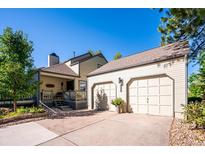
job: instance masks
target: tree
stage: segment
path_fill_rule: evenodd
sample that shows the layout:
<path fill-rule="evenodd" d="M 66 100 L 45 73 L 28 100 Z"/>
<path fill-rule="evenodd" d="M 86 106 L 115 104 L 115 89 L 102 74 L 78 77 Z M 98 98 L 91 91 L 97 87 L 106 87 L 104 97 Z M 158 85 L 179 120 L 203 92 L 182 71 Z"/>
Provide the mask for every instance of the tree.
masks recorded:
<path fill-rule="evenodd" d="M 15 31 L 15 32 L 10 28 L 5 28 L 2 35 L 0 35 L 0 93 L 2 98 L 8 98 L 13 100 L 13 105 L 14 111 L 16 111 L 17 105 L 17 100 L 21 99 L 22 98 L 33 96 L 35 93 L 39 82 L 34 80 L 34 76 L 37 72 L 33 65 L 33 59 L 31 55 L 33 50 L 33 43 L 27 39 L 27 38 L 22 31 Z"/>
<path fill-rule="evenodd" d="M 198 58 L 197 59 L 199 63 L 199 72 L 191 75 L 189 78 L 189 94 L 192 98 L 192 96 L 196 97 L 200 97 L 204 95 L 205 95 L 205 52 L 201 52 Z"/>
<path fill-rule="evenodd" d="M 114 57 L 114 60 L 120 59 L 122 56 L 123 55 L 119 52 L 118 51 Z"/>
<path fill-rule="evenodd" d="M 190 57 L 191 55 L 192 59 L 194 59 L 202 52 L 204 51 L 205 47 L 205 9 L 199 9 L 195 8 L 191 9 L 171 8 L 172 9 L 165 10 L 165 15 L 161 19 L 161 24 L 158 28 L 158 31 L 162 33 L 161 40 L 161 44 L 163 45 L 174 42 L 184 40 L 188 40 L 190 45 L 191 51 Z M 162 10 L 164 9 L 160 9 L 160 13 Z"/>
<path fill-rule="evenodd" d="M 199 83 L 198 78 L 199 78 L 198 74 L 194 74 L 194 73 L 190 75 L 189 78 L 189 97 L 201 97 L 202 95 L 202 90 L 200 86 L 199 87 Z"/>

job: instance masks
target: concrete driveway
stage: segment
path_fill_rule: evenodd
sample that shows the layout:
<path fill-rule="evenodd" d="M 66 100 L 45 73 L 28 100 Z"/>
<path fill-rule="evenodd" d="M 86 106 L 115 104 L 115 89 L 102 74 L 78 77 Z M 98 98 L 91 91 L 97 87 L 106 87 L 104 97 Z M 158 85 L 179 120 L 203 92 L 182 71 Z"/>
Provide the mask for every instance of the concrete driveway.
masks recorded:
<path fill-rule="evenodd" d="M 69 117 L 62 119 L 47 119 L 36 122 L 18 125 L 0 129 L 0 145 L 39 145 L 43 146 L 50 145 L 69 145 L 67 146 L 78 145 L 82 146 L 87 145 L 103 145 L 107 146 L 116 145 L 168 145 L 169 135 L 169 131 L 172 120 L 172 118 L 168 117 L 152 116 L 137 114 L 118 114 L 111 112 L 102 112 L 94 115 L 89 116 L 75 117 Z M 15 133 L 10 133 L 11 129 L 16 129 Z M 24 135 L 27 131 L 31 132 Z M 16 140 L 15 142 L 11 140 Z M 27 124 L 29 127 L 26 127 Z M 35 127 L 31 127 L 32 125 Z"/>

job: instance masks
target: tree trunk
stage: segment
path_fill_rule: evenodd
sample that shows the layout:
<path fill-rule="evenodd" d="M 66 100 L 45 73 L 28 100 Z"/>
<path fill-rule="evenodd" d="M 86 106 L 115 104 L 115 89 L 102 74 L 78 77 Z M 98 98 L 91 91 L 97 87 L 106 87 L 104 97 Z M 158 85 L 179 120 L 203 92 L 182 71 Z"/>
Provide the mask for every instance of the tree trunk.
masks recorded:
<path fill-rule="evenodd" d="M 13 101 L 13 105 L 14 113 L 16 111 L 17 107 L 17 101 Z"/>

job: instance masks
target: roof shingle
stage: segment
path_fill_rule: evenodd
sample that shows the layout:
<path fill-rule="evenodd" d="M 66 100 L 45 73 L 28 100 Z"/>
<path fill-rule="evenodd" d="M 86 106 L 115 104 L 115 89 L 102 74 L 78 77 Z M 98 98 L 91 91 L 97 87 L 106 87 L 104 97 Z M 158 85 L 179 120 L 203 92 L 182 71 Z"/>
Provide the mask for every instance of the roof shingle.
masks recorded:
<path fill-rule="evenodd" d="M 60 64 L 52 65 L 52 66 L 45 68 L 40 69 L 45 72 L 51 73 L 55 73 L 64 75 L 73 76 L 78 76 L 73 70 L 69 68 L 66 64 L 62 63 Z"/>
<path fill-rule="evenodd" d="M 188 54 L 189 52 L 188 42 L 186 41 L 182 41 L 184 42 L 178 42 L 170 44 L 160 47 L 151 49 L 144 52 L 139 53 L 129 56 L 116 60 L 114 60 L 104 65 L 98 69 L 88 74 L 88 76 L 91 76 L 109 72 L 125 69 L 132 67 L 143 65 L 164 60 L 179 57 Z"/>

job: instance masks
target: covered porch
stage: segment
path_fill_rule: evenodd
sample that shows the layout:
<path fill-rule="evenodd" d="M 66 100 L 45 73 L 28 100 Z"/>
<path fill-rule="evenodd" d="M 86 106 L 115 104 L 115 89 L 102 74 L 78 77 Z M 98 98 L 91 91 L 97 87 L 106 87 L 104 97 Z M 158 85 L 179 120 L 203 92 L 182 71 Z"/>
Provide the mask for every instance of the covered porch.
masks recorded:
<path fill-rule="evenodd" d="M 77 77 L 59 74 L 50 73 L 41 71 L 40 74 L 40 79 L 41 83 L 40 88 L 40 100 L 48 106 L 53 107 L 57 107 L 62 109 L 65 108 L 70 108 L 75 110 L 79 109 L 83 109 L 87 108 L 87 95 L 86 88 L 82 88 L 82 83 L 78 79 Z"/>

